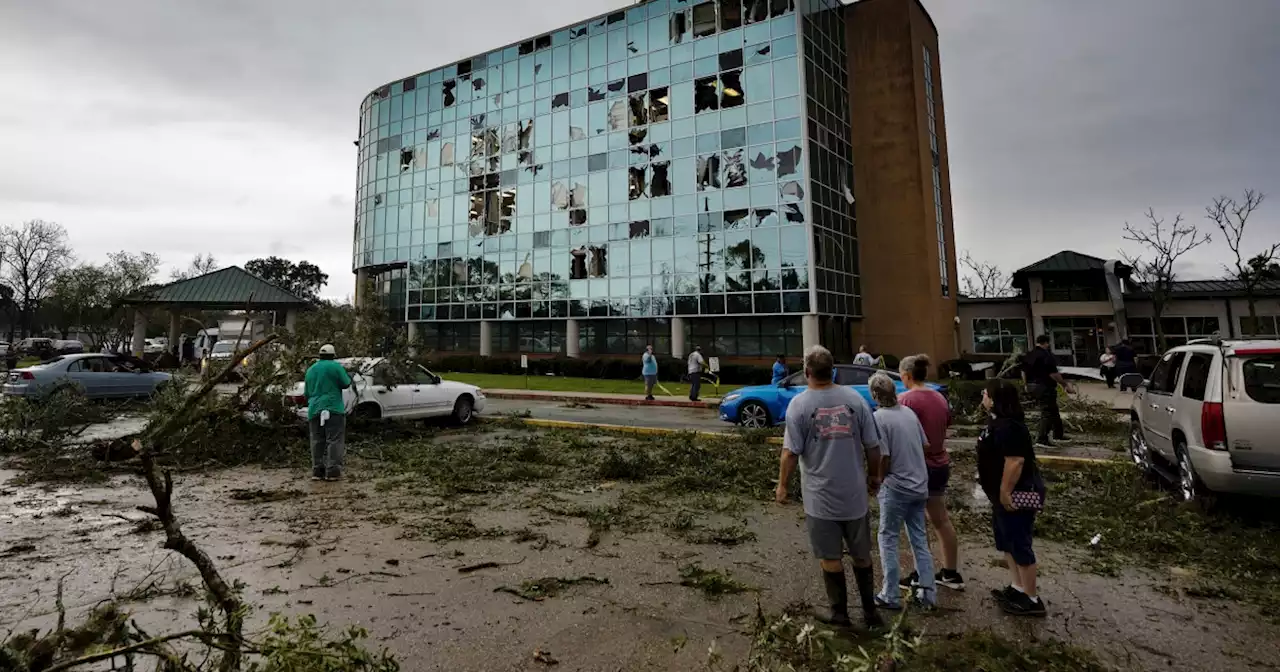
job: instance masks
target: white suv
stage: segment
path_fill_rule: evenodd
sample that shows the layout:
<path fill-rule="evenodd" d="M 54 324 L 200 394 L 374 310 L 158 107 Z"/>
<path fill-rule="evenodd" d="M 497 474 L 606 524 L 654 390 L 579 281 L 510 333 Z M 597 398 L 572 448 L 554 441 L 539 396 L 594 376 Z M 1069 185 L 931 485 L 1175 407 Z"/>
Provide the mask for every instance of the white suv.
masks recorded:
<path fill-rule="evenodd" d="M 1135 463 L 1145 471 L 1158 473 L 1177 483 L 1185 500 L 1216 492 L 1280 497 L 1280 340 L 1215 340 L 1195 341 L 1166 351 L 1148 381 L 1135 374 L 1126 374 L 1127 386 L 1137 387 L 1131 410 L 1130 453 Z"/>

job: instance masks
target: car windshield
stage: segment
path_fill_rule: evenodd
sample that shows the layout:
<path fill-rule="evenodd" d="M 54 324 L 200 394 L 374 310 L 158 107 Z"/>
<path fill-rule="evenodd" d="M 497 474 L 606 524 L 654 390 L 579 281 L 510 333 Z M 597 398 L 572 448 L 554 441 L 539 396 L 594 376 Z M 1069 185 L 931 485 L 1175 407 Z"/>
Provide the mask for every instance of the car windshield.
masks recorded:
<path fill-rule="evenodd" d="M 1244 361 L 1242 366 L 1245 389 L 1249 397 L 1255 401 L 1267 404 L 1275 404 L 1280 403 L 1280 356 L 1253 357 Z"/>
<path fill-rule="evenodd" d="M 211 352 L 214 354 L 233 354 L 237 349 L 241 349 L 248 346 L 242 343 L 234 341 L 220 341 L 215 343 Z"/>

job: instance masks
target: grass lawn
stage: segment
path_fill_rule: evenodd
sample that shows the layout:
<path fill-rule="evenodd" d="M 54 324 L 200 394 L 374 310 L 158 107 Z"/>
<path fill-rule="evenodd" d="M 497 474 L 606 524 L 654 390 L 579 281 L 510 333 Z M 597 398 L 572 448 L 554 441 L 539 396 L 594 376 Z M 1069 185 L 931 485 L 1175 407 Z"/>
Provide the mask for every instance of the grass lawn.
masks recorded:
<path fill-rule="evenodd" d="M 643 381 L 638 376 L 632 380 L 616 380 L 530 375 L 526 381 L 525 376 L 516 375 L 436 372 L 447 379 L 475 385 L 484 389 L 535 390 L 539 391 L 631 394 L 642 395 L 644 391 Z M 687 398 L 689 387 L 687 383 L 659 380 L 659 384 L 677 398 Z M 704 380 L 701 396 L 718 396 L 714 385 Z M 719 395 L 725 394 L 742 385 L 720 385 Z M 661 387 L 654 387 L 655 397 L 664 397 L 665 393 Z"/>

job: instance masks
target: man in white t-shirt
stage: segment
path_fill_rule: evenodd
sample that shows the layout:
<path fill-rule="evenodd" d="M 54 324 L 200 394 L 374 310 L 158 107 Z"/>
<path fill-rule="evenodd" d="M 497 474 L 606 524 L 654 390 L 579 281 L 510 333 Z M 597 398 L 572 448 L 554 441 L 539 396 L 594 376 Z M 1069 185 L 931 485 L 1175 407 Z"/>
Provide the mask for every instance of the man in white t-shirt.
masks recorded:
<path fill-rule="evenodd" d="M 868 366 L 873 366 L 875 361 L 873 357 L 868 353 L 865 345 L 860 345 L 859 350 L 853 361 L 854 364 Z"/>
<path fill-rule="evenodd" d="M 690 392 L 689 397 L 690 401 L 700 401 L 699 397 L 701 381 L 701 374 L 704 363 L 704 359 L 699 346 L 695 346 L 687 361 L 687 374 L 690 384 Z"/>

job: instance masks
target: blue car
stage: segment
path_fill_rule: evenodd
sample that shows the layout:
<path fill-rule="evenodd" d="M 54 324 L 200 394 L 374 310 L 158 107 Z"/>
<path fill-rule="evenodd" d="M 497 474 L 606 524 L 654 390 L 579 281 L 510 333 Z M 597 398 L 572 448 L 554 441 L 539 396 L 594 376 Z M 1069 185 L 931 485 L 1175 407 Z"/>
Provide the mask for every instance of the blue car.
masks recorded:
<path fill-rule="evenodd" d="M 763 428 L 782 424 L 790 400 L 805 390 L 807 384 L 802 372 L 796 372 L 777 384 L 752 386 L 736 390 L 724 396 L 719 407 L 720 419 L 749 428 Z M 876 373 L 885 373 L 893 379 L 900 395 L 906 389 L 898 373 L 860 365 L 836 365 L 835 370 L 835 382 L 854 388 L 874 408 L 875 404 L 871 397 L 868 386 L 869 378 Z M 946 395 L 947 387 L 929 382 L 927 386 Z"/>

